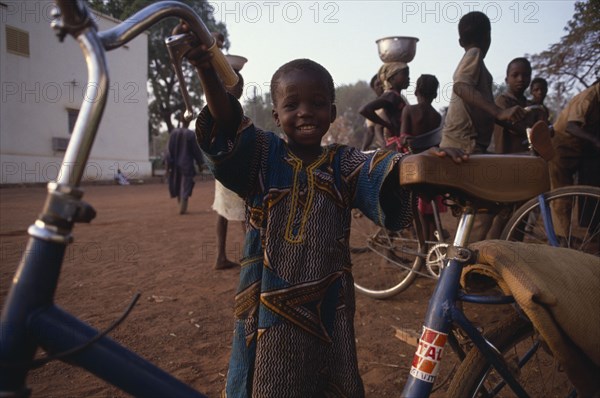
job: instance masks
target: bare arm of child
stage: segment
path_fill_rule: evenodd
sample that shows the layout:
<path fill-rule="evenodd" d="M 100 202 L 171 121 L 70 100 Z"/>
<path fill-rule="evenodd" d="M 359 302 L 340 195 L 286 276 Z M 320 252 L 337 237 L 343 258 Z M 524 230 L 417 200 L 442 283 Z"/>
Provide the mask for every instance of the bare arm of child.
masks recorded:
<path fill-rule="evenodd" d="M 474 86 L 461 82 L 456 82 L 453 87 L 453 91 L 469 105 L 480 109 L 491 115 L 496 119 L 502 121 L 509 121 L 514 123 L 519 121 L 525 117 L 525 111 L 521 106 L 516 106 L 506 109 L 499 108 L 495 103 L 488 101 Z"/>
<path fill-rule="evenodd" d="M 374 144 L 375 144 L 377 148 L 384 148 L 385 146 L 384 127 L 380 125 L 376 124 L 373 126 L 374 130 Z"/>
<path fill-rule="evenodd" d="M 401 119 L 401 136 L 413 136 L 412 116 L 411 111 L 412 106 L 407 106 L 402 110 Z M 409 137 L 405 137 L 402 143 L 404 145 L 408 144 L 405 139 Z"/>
<path fill-rule="evenodd" d="M 364 117 L 369 120 L 373 122 L 383 126 L 393 131 L 393 126 L 389 122 L 384 120 L 376 114 L 376 110 L 384 108 L 388 106 L 388 102 L 381 98 L 376 98 L 376 99 L 366 104 L 359 109 L 359 113 Z"/>

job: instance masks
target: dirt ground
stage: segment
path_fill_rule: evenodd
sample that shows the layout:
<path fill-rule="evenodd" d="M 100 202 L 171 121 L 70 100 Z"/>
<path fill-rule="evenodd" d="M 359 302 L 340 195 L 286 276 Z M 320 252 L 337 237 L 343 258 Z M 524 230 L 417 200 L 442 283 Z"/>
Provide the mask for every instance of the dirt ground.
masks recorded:
<path fill-rule="evenodd" d="M 68 249 L 56 296 L 57 304 L 98 329 L 103 329 L 120 316 L 136 292 L 142 293 L 140 300 L 124 323 L 111 333 L 111 337 L 210 397 L 218 397 L 224 385 L 232 336 L 234 295 L 237 287 L 238 269 L 216 271 L 212 269 L 216 251 L 215 228 L 216 214 L 211 210 L 214 188 L 213 179 L 198 177 L 187 215 L 179 215 L 176 200 L 168 198 L 167 185 L 154 181 L 129 186 L 105 185 L 86 185 L 84 199 L 96 209 L 98 217 L 90 224 L 78 224 L 74 231 L 75 241 Z M 360 368 L 368 397 L 398 396 L 409 372 L 414 348 L 396 337 L 396 327 L 419 331 L 433 285 L 431 280 L 419 277 L 408 290 L 391 299 L 379 301 L 357 294 L 356 333 Z M 12 187 L 0 189 L 0 296 L 3 303 L 11 280 L 27 241 L 27 229 L 42 208 L 46 192 L 45 187 Z M 35 397 L 119 397 L 125 394 L 82 370 L 54 361 L 31 373 L 27 381 Z M 241 227 L 230 225 L 227 255 L 234 260 L 240 257 L 242 241 Z"/>

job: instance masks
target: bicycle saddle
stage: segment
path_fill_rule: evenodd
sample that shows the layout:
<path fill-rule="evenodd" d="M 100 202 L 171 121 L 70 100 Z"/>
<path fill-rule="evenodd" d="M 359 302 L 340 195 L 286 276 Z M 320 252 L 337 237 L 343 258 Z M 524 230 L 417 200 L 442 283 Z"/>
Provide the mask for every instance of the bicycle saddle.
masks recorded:
<path fill-rule="evenodd" d="M 405 156 L 402 160 L 400 170 L 400 185 L 409 186 L 413 189 L 422 190 L 433 194 L 454 193 L 472 200 L 476 199 L 488 202 L 503 203 L 512 203 L 528 200 L 550 189 L 549 175 L 546 161 L 541 158 L 529 155 L 470 155 L 469 160 L 458 165 L 448 158 L 441 158 L 428 152 Z"/>

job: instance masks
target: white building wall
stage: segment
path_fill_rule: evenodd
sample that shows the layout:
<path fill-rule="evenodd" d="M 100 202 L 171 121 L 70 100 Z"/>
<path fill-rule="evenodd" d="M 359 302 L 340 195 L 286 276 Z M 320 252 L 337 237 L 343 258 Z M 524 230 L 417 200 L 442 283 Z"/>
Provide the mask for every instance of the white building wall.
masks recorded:
<path fill-rule="evenodd" d="M 69 138 L 67 109 L 80 109 L 87 83 L 87 70 L 82 53 L 76 41 L 69 35 L 61 44 L 50 27 L 52 2 L 48 1 L 0 1 L 0 73 L 1 87 L 0 110 L 0 161 L 1 173 L 0 184 L 47 182 L 56 178 L 64 152 L 53 150 L 52 137 Z M 147 36 L 141 35 L 126 46 L 107 53 L 110 82 L 108 101 L 84 175 L 84 181 L 112 179 L 118 167 L 129 178 L 143 178 L 151 175 L 148 141 Z M 6 25 L 28 32 L 30 52 L 29 58 L 7 52 Z M 101 31 L 116 25 L 117 20 L 94 13 L 96 23 Z"/>

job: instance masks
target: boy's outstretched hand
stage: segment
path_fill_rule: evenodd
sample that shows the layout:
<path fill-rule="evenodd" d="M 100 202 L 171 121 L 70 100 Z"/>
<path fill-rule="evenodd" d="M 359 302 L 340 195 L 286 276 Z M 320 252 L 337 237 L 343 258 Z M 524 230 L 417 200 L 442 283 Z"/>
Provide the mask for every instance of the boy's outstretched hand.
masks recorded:
<path fill-rule="evenodd" d="M 515 106 L 508 108 L 500 110 L 496 117 L 498 120 L 511 122 L 512 123 L 516 123 L 522 120 L 526 115 L 525 109 L 520 106 Z"/>
<path fill-rule="evenodd" d="M 463 162 L 468 160 L 469 156 L 465 152 L 460 149 L 456 148 L 446 148 L 432 147 L 427 151 L 439 157 L 450 157 L 455 163 L 459 164 Z"/>
<path fill-rule="evenodd" d="M 220 53 L 219 44 L 220 37 L 213 35 L 215 42 L 210 43 L 210 47 L 203 43 L 198 42 L 198 45 L 192 48 L 185 53 L 185 57 L 196 68 L 205 95 L 206 103 L 216 123 L 220 129 L 229 133 L 235 134 L 239 125 L 241 117 L 238 109 L 233 106 L 229 98 L 223 83 L 217 72 L 212 64 L 215 50 Z M 172 31 L 173 34 L 181 34 L 190 32 L 190 27 L 183 21 L 181 21 Z M 237 76 L 233 74 L 233 77 L 237 80 Z"/>
<path fill-rule="evenodd" d="M 185 54 L 185 58 L 195 67 L 204 69 L 212 67 L 211 66 L 210 62 L 213 56 L 211 52 L 208 51 L 208 46 L 198 42 L 198 46 L 192 49 Z M 189 33 L 190 29 L 188 25 L 182 19 L 179 24 L 172 30 L 172 34 L 175 35 Z M 219 39 L 214 33 L 213 36 L 217 40 Z"/>

